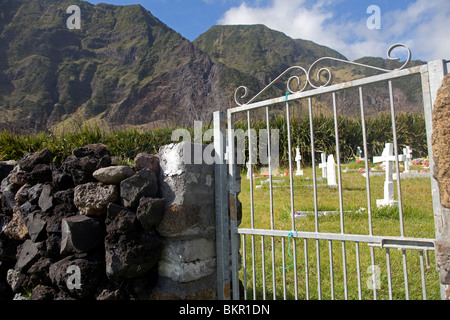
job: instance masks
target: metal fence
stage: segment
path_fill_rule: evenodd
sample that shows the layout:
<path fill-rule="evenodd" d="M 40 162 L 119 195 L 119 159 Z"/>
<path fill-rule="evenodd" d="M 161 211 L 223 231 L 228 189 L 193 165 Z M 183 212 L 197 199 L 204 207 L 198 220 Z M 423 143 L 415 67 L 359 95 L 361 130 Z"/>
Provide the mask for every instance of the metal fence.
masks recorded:
<path fill-rule="evenodd" d="M 433 158 L 431 143 L 432 124 L 431 113 L 437 91 L 446 72 L 446 62 L 441 60 L 409 68 L 405 68 L 410 59 L 409 49 L 398 43 L 388 50 L 389 59 L 395 47 L 407 48 L 408 56 L 404 65 L 397 70 L 389 70 L 328 57 L 317 60 L 308 70 L 297 66 L 288 69 L 248 102 L 241 104 L 239 100 L 245 98 L 248 92 L 247 87 L 239 87 L 235 96 L 237 107 L 229 109 L 226 116 L 220 112 L 214 113 L 216 162 L 216 213 L 217 233 L 218 299 L 423 299 L 444 297 L 434 260 L 429 257 L 430 252 L 434 257 L 434 241 L 439 238 L 442 224 L 438 185 L 432 176 Z M 365 161 L 365 190 L 361 190 L 361 197 L 365 197 L 367 209 L 362 216 L 367 217 L 366 221 L 361 220 L 361 227 L 356 229 L 346 223 L 347 214 L 344 193 L 338 124 L 338 106 L 336 95 L 345 90 L 357 90 L 362 127 L 364 155 L 368 155 L 366 120 L 365 92 L 373 83 L 386 83 L 389 93 L 389 104 L 392 123 L 392 141 L 395 172 L 400 173 L 393 80 L 420 73 L 427 134 L 431 180 L 431 192 L 435 225 L 435 237 L 417 238 L 413 228 L 407 228 L 409 235 L 405 230 L 405 224 L 415 223 L 405 219 L 405 198 L 402 192 L 402 178 L 397 178 L 395 191 L 398 204 L 398 235 L 383 235 L 381 231 L 374 232 L 373 220 L 374 208 L 372 184 L 374 178 L 369 169 L 369 161 Z M 272 108 L 279 110 L 281 104 L 287 123 L 289 180 L 283 187 L 289 195 L 284 220 L 289 227 L 279 230 L 274 207 L 278 205 L 274 192 L 279 186 L 275 184 L 270 153 L 268 163 L 266 210 L 257 213 L 261 199 L 257 199 L 255 183 L 251 165 L 248 179 L 241 184 L 249 187 L 245 200 L 240 194 L 240 172 L 236 158 L 236 146 L 234 128 L 235 117 L 242 114 L 247 120 L 249 133 L 251 129 L 251 113 L 262 109 L 267 124 L 268 150 L 271 150 L 270 125 L 269 115 Z M 326 190 L 337 194 L 338 208 L 334 215 L 336 230 L 322 229 L 322 214 L 318 201 L 318 193 L 322 187 L 316 171 L 317 162 L 313 119 L 314 99 L 326 95 L 331 97 L 334 121 L 335 150 L 337 186 Z M 306 220 L 297 219 L 296 203 L 304 201 L 296 190 L 300 187 L 295 185 L 293 149 L 290 124 L 292 103 L 296 101 L 307 101 L 310 126 L 312 175 L 310 188 L 312 213 Z M 319 68 L 318 79 L 325 79 L 325 84 L 317 85 L 310 76 L 320 62 L 325 60 L 383 71 L 380 74 L 339 84 L 331 84 L 331 70 L 326 68 Z M 293 70 L 303 75 L 291 77 L 287 82 L 288 94 L 272 99 L 257 101 L 263 94 Z M 240 217 L 240 200 L 249 217 Z M 302 221 L 309 221 L 312 230 L 302 230 Z M 253 152 L 248 152 L 249 163 L 255 163 Z M 248 133 L 248 146 L 252 145 L 254 137 Z M 246 221 L 247 227 L 239 227 L 241 219 Z M 292 90 L 291 85 L 295 82 L 298 86 L 297 90 Z M 429 292 L 430 288 L 437 288 L 438 292 Z M 259 222 L 264 217 L 266 224 Z M 245 288 L 240 288 L 240 280 Z"/>

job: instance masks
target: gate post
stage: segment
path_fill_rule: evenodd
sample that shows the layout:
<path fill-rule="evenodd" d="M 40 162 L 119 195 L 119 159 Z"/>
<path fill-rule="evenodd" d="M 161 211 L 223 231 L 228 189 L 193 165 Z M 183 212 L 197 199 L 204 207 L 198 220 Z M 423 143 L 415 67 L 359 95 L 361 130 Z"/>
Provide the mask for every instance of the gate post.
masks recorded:
<path fill-rule="evenodd" d="M 230 263 L 229 259 L 230 255 L 229 224 L 228 205 L 228 174 L 227 165 L 225 160 L 226 134 L 226 120 L 223 111 L 216 111 L 213 116 L 214 126 L 215 174 L 215 208 L 216 228 L 217 280 L 218 300 L 230 300 Z"/>
<path fill-rule="evenodd" d="M 443 213 L 446 208 L 441 205 L 440 195 L 440 191 L 438 183 L 434 177 L 434 167 L 435 163 L 433 154 L 432 141 L 433 126 L 432 115 L 435 102 L 437 97 L 437 93 L 447 72 L 446 60 L 436 60 L 425 65 L 426 71 L 421 72 L 422 78 L 422 87 L 424 103 L 424 112 L 426 125 L 427 139 L 427 143 L 429 158 L 429 164 L 431 176 L 431 183 L 432 199 L 434 216 L 436 240 L 441 239 L 444 229 Z M 441 293 L 441 299 L 445 300 L 450 298 L 446 293 L 446 285 L 440 283 Z M 436 253 L 436 261 L 438 257 L 438 253 Z"/>

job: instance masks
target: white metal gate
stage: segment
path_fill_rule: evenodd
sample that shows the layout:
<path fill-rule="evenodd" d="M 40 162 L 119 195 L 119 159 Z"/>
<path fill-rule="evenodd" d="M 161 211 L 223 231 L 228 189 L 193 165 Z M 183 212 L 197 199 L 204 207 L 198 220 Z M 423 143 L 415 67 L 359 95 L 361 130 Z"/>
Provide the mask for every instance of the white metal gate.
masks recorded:
<path fill-rule="evenodd" d="M 216 200 L 218 298 L 223 299 L 249 299 L 352 299 L 377 299 L 381 277 L 387 293 L 382 299 L 410 299 L 410 288 L 418 286 L 421 293 L 420 299 L 428 299 L 427 285 L 439 278 L 426 276 L 425 263 L 429 265 L 428 252 L 434 250 L 434 241 L 439 238 L 442 224 L 438 184 L 432 176 L 433 158 L 431 143 L 432 124 L 431 115 L 437 92 L 446 73 L 446 62 L 442 60 L 434 61 L 424 65 L 405 68 L 410 58 L 409 49 L 400 43 L 387 50 L 390 60 L 392 50 L 397 47 L 407 48 L 409 58 L 401 68 L 394 70 L 387 70 L 333 58 L 322 58 L 313 63 L 308 70 L 301 67 L 291 67 L 245 104 L 239 104 L 238 92 L 246 93 L 240 98 L 245 98 L 248 90 L 244 87 L 239 87 L 235 96 L 237 107 L 229 109 L 226 116 L 221 112 L 214 113 L 215 134 L 216 168 L 215 172 Z M 405 234 L 403 209 L 406 204 L 402 195 L 401 179 L 397 179 L 396 193 L 397 193 L 400 235 L 388 236 L 373 234 L 372 213 L 373 209 L 371 183 L 371 174 L 367 174 L 365 191 L 360 194 L 367 197 L 368 230 L 367 234 L 347 232 L 344 209 L 338 125 L 337 121 L 338 109 L 336 94 L 343 90 L 354 89 L 358 93 L 360 104 L 364 155 L 368 154 L 365 120 L 364 87 L 374 83 L 386 83 L 389 90 L 389 100 L 393 134 L 392 138 L 396 172 L 400 173 L 392 80 L 414 74 L 420 74 L 421 78 L 431 177 L 431 185 L 436 238 L 417 238 L 412 234 Z M 250 113 L 256 110 L 265 110 L 268 136 L 270 135 L 269 109 L 281 104 L 284 108 L 287 124 L 289 167 L 289 191 L 291 227 L 288 231 L 274 228 L 274 182 L 271 169 L 273 164 L 269 155 L 268 177 L 270 217 L 271 224 L 270 228 L 257 228 L 255 222 L 254 183 L 251 165 L 249 179 L 249 196 L 250 226 L 246 228 L 238 227 L 240 172 L 237 166 L 234 127 L 235 115 L 246 114 L 249 133 L 251 128 Z M 340 230 L 336 232 L 321 232 L 317 198 L 318 186 L 313 121 L 313 97 L 331 95 L 335 125 L 337 173 L 337 187 L 339 195 L 339 208 L 338 213 Z M 295 204 L 297 200 L 294 191 L 293 160 L 290 127 L 290 102 L 302 100 L 307 101 L 309 114 L 311 143 L 310 147 L 313 175 L 311 192 L 314 196 L 314 231 L 302 231 L 295 217 Z M 324 68 L 319 69 L 318 76 L 325 74 L 327 79 L 326 84 L 319 86 L 312 81 L 311 73 L 316 65 L 325 59 L 383 71 L 381 74 L 330 86 L 331 70 Z M 303 72 L 304 86 L 295 92 L 289 86 L 295 79 L 299 85 L 302 79 L 298 76 L 289 78 L 287 88 L 289 95 L 257 102 L 258 97 L 291 71 Z M 360 261 L 363 248 L 370 251 L 369 268 Z M 398 271 L 391 261 L 394 254 L 399 254 L 402 267 Z M 403 281 L 401 296 L 395 293 L 398 286 L 392 283 L 400 277 Z M 417 259 L 417 270 L 408 270 L 408 259 Z M 407 276 L 413 272 L 419 274 L 413 284 Z M 363 289 L 366 285 L 370 289 L 370 298 Z M 369 163 L 365 161 L 365 172 L 369 172 Z M 281 255 L 281 267 L 277 261 L 276 255 Z M 239 279 L 243 281 L 244 291 L 239 287 Z M 440 298 L 444 297 L 443 287 L 440 286 Z M 249 162 L 253 163 L 252 152 L 249 152 Z M 248 284 L 254 289 L 247 293 Z M 247 136 L 251 145 L 252 134 Z M 383 271 L 377 266 L 382 265 Z"/>

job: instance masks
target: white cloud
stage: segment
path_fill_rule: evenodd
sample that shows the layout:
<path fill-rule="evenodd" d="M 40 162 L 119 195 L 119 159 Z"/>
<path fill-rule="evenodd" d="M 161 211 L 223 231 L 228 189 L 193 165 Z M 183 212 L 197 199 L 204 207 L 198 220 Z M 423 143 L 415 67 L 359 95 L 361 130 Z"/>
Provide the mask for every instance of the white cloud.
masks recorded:
<path fill-rule="evenodd" d="M 293 38 L 299 38 L 311 40 L 339 51 L 351 60 L 366 56 L 377 56 L 386 57 L 386 51 L 389 46 L 398 42 L 402 42 L 410 46 L 414 58 L 429 60 L 450 58 L 450 2 L 446 0 L 417 0 L 404 9 L 387 12 L 381 11 L 381 30 L 368 30 L 366 22 L 370 15 L 363 12 L 359 20 L 349 20 L 349 16 L 341 15 L 332 11 L 337 1 L 319 0 L 314 3 L 310 0 L 272 0 L 265 6 L 243 2 L 240 6 L 229 9 L 217 23 L 222 24 L 264 24 L 272 29 L 281 31 Z"/>

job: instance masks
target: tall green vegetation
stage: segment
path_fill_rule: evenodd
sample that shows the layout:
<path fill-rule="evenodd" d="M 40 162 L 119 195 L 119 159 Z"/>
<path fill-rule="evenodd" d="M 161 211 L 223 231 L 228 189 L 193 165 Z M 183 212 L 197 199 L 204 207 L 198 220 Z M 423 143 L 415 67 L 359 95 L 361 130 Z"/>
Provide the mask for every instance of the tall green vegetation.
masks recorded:
<path fill-rule="evenodd" d="M 397 137 L 400 155 L 402 152 L 402 148 L 408 145 L 413 151 L 415 157 L 426 157 L 428 154 L 425 122 L 424 115 L 405 113 L 396 116 Z M 346 162 L 354 156 L 358 146 L 364 150 L 361 120 L 338 117 L 338 129 L 341 160 Z M 385 143 L 393 141 L 391 115 L 381 114 L 380 117 L 366 119 L 366 133 L 369 158 L 382 153 Z M 334 118 L 321 115 L 313 118 L 314 142 L 316 153 L 316 158 L 320 156 L 320 151 L 330 154 L 336 152 L 335 124 Z M 303 161 L 311 164 L 311 147 L 310 122 L 308 117 L 302 119 L 294 118 L 290 120 L 291 144 L 293 155 L 297 146 L 300 148 Z M 270 129 L 279 129 L 280 165 L 288 165 L 288 153 L 287 122 L 285 117 L 278 116 L 270 122 Z M 258 130 L 267 128 L 266 121 L 252 121 L 252 128 Z M 235 128 L 246 130 L 247 126 L 246 121 L 240 121 L 235 124 Z"/>
<path fill-rule="evenodd" d="M 174 142 L 171 139 L 174 128 L 167 127 L 148 131 L 139 130 L 135 128 L 124 130 L 102 130 L 99 126 L 85 126 L 76 132 L 56 134 L 46 133 L 20 135 L 11 133 L 6 131 L 0 132 L 0 160 L 20 159 L 25 153 L 33 153 L 46 148 L 54 153 L 57 161 L 62 161 L 75 148 L 94 143 L 102 143 L 110 147 L 112 155 L 125 160 L 132 159 L 141 152 L 157 153 L 161 146 Z M 428 152 L 424 116 L 415 114 L 401 114 L 396 117 L 397 134 L 399 149 L 407 145 L 411 147 L 415 157 L 426 157 Z M 363 147 L 362 128 L 360 120 L 338 117 L 338 126 L 341 160 L 346 161 L 353 157 L 358 146 Z M 366 119 L 367 143 L 369 157 L 380 154 L 386 142 L 392 142 L 392 129 L 391 118 L 387 115 L 382 115 L 378 118 Z M 335 153 L 335 134 L 334 119 L 323 116 L 313 117 L 315 150 L 330 153 Z M 293 118 L 290 122 L 292 148 L 299 146 L 305 163 L 311 162 L 311 151 L 310 124 L 308 118 L 301 119 Z M 270 122 L 270 128 L 279 130 L 280 164 L 286 166 L 288 159 L 287 123 L 284 117 L 278 116 Z M 252 122 L 252 127 L 258 132 L 262 129 L 266 129 L 266 122 L 262 120 L 256 120 Z M 238 121 L 235 125 L 235 129 L 247 130 L 247 121 Z M 193 141 L 193 128 L 186 128 L 190 133 Z M 203 131 L 210 129 L 204 126 Z"/>

